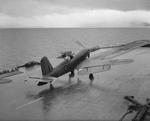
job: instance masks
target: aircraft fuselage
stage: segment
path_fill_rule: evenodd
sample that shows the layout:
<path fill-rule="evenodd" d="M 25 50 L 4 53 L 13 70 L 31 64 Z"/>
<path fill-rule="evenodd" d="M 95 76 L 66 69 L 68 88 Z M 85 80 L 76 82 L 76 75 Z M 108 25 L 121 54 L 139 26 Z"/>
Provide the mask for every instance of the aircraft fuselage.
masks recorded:
<path fill-rule="evenodd" d="M 54 68 L 52 72 L 47 75 L 48 76 L 58 77 L 63 75 L 69 72 L 73 72 L 77 66 L 78 65 L 82 62 L 87 58 L 89 54 L 89 50 L 87 49 L 85 49 L 81 51 L 74 56 L 73 59 L 67 60 L 64 61 Z"/>

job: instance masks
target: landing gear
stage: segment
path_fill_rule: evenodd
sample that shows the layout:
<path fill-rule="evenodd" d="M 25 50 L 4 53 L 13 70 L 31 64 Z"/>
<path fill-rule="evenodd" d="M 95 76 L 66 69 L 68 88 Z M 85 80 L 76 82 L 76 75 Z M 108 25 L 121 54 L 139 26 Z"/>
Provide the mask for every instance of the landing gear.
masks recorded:
<path fill-rule="evenodd" d="M 90 53 L 88 53 L 87 57 L 89 58 L 90 57 Z"/>
<path fill-rule="evenodd" d="M 71 83 L 71 78 L 73 78 L 75 74 L 74 75 L 74 71 L 70 71 L 72 72 L 69 74 L 69 83 Z"/>
<path fill-rule="evenodd" d="M 53 90 L 54 88 L 55 87 L 51 84 L 53 83 L 50 83 L 50 90 Z"/>
<path fill-rule="evenodd" d="M 90 83 L 91 86 L 94 80 L 94 76 L 91 72 L 89 75 Z"/>

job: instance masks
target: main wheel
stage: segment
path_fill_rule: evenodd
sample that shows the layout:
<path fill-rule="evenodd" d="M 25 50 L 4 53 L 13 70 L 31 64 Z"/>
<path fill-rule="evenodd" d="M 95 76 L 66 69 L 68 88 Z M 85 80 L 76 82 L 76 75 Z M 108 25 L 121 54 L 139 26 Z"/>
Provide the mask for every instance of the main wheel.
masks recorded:
<path fill-rule="evenodd" d="M 70 71 L 72 72 L 69 74 L 69 83 L 71 83 L 71 78 L 73 78 L 75 74 L 74 75 L 74 71 Z"/>
<path fill-rule="evenodd" d="M 71 73 L 69 75 L 70 78 L 74 77 L 75 73 L 74 75 L 74 71 L 71 71 Z"/>
<path fill-rule="evenodd" d="M 89 78 L 92 82 L 94 79 L 94 77 L 92 73 L 89 74 Z"/>
<path fill-rule="evenodd" d="M 53 90 L 54 88 L 55 87 L 51 84 L 53 83 L 50 83 L 50 90 Z"/>
<path fill-rule="evenodd" d="M 94 80 L 94 77 L 92 73 L 90 73 L 89 76 L 90 82 L 90 84 L 91 86 Z"/>

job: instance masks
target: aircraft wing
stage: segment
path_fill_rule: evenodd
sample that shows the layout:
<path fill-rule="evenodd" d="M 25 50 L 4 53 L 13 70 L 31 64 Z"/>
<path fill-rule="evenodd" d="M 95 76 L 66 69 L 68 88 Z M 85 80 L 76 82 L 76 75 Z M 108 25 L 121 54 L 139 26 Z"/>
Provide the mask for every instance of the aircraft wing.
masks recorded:
<path fill-rule="evenodd" d="M 97 73 L 101 72 L 108 71 L 110 70 L 112 66 L 116 65 L 125 64 L 131 63 L 134 61 L 131 59 L 121 59 L 105 60 L 100 60 L 96 59 L 98 60 L 93 60 L 93 61 L 86 59 L 88 60 L 86 60 L 80 64 L 77 68 L 79 76 L 80 75 L 84 75 L 92 73 Z"/>
<path fill-rule="evenodd" d="M 111 69 L 111 65 L 109 64 L 105 64 L 107 65 L 101 65 L 91 66 L 85 67 L 81 69 L 78 70 L 77 74 L 80 75 L 87 75 L 91 73 L 97 73 L 107 71 Z"/>
<path fill-rule="evenodd" d="M 91 54 L 90 58 L 91 60 L 96 59 L 102 59 L 100 60 L 105 59 L 111 59 L 113 58 L 129 52 L 136 49 L 146 45 L 150 44 L 150 40 L 137 40 L 139 41 L 134 41 L 129 43 L 117 46 L 108 47 L 108 48 L 101 49 L 92 54 Z"/>
<path fill-rule="evenodd" d="M 93 53 L 95 54 L 91 54 L 90 57 L 91 58 L 88 58 L 77 66 L 77 71 L 78 69 L 80 74 L 82 72 L 87 73 L 95 73 L 99 72 L 106 71 L 110 70 L 112 65 L 125 64 L 133 62 L 133 60 L 131 59 L 113 59 L 113 58 L 129 52 L 145 45 L 150 44 L 150 41 L 148 40 L 139 40 L 141 41 L 136 41 L 128 43 L 129 44 L 125 44 L 118 46 L 113 46 L 109 48 L 101 49 L 96 52 Z"/>

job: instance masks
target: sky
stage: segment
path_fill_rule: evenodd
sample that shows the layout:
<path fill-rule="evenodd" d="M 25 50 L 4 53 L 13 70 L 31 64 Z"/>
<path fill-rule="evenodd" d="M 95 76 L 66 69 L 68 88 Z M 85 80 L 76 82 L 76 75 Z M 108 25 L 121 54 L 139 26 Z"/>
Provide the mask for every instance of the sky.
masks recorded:
<path fill-rule="evenodd" d="M 0 28 L 4 28 L 29 27 L 64 27 L 142 27 L 140 26 L 149 27 L 150 25 L 150 0 L 0 0 Z"/>

